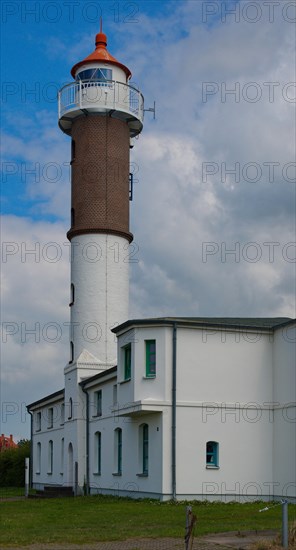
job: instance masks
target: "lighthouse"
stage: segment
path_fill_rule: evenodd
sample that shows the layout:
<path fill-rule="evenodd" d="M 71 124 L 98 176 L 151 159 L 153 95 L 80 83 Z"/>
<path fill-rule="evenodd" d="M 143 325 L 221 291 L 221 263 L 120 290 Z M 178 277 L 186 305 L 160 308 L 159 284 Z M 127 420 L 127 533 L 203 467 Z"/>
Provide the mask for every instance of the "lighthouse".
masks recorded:
<path fill-rule="evenodd" d="M 98 372 L 116 365 L 116 342 L 111 329 L 128 319 L 129 285 L 129 245 L 133 238 L 129 224 L 129 207 L 131 194 L 130 153 L 131 140 L 141 132 L 143 126 L 144 100 L 141 92 L 130 83 L 131 71 L 108 52 L 106 35 L 102 31 L 102 23 L 95 40 L 95 50 L 89 56 L 75 64 L 70 72 L 75 81 L 64 86 L 58 94 L 59 126 L 62 131 L 71 137 L 71 225 L 67 235 L 71 245 L 70 318 L 70 337 L 69 366 L 74 365 L 82 354 L 88 357 L 87 363 L 95 364 Z"/>

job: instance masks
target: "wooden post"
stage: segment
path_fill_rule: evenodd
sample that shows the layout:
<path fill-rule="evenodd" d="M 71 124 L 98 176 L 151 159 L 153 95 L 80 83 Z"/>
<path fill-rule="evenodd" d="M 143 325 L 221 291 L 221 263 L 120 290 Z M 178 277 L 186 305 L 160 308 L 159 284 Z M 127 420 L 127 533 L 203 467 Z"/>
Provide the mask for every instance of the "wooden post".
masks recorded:
<path fill-rule="evenodd" d="M 186 510 L 186 524 L 185 545 L 185 550 L 192 550 L 194 537 L 194 527 L 196 523 L 197 519 L 195 515 L 192 512 L 192 507 L 187 505 Z"/>

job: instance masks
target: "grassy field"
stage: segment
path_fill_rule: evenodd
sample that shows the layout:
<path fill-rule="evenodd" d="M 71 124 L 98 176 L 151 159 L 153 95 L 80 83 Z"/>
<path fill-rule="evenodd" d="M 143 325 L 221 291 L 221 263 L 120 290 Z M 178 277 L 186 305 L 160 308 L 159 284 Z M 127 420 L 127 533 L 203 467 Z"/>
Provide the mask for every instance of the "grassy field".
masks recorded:
<path fill-rule="evenodd" d="M 102 541 L 122 540 L 135 537 L 184 537 L 186 503 L 162 503 L 147 500 L 139 501 L 98 496 L 96 497 L 86 497 L 40 500 L 0 501 L 1 528 L 0 533 L 0 547 L 13 546 L 25 546 L 34 543 L 88 543 Z M 258 503 L 241 504 L 237 503 L 192 503 L 193 511 L 198 517 L 196 536 L 218 532 L 276 528 L 281 529 L 281 506 L 276 506 L 265 512 L 258 513 L 266 504 Z M 296 521 L 296 505 L 289 505 L 289 521 Z"/>

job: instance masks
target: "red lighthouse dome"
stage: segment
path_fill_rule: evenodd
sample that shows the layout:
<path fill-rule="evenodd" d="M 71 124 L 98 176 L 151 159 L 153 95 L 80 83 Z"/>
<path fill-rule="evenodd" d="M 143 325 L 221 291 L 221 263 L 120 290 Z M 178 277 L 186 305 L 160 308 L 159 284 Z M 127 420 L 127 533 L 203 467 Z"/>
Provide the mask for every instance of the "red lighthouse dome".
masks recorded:
<path fill-rule="evenodd" d="M 77 72 L 80 67 L 87 65 L 91 65 L 104 62 L 118 67 L 124 71 L 128 81 L 132 75 L 131 71 L 123 64 L 110 54 L 107 49 L 107 36 L 102 31 L 102 22 L 101 20 L 100 32 L 96 36 L 95 44 L 96 48 L 92 53 L 83 60 L 74 65 L 71 71 L 73 78 L 75 78 Z"/>

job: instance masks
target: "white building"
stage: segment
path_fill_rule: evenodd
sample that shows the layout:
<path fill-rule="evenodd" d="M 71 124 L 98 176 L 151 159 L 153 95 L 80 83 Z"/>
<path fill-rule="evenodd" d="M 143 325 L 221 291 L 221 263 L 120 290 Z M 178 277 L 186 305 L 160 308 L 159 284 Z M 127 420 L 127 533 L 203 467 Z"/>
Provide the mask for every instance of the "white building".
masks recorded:
<path fill-rule="evenodd" d="M 62 88 L 59 97 L 59 125 L 72 139 L 72 187 L 71 228 L 68 234 L 72 250 L 70 291 L 71 301 L 70 359 L 65 369 L 65 388 L 27 406 L 32 418 L 32 482 L 35 489 L 50 486 L 73 487 L 75 494 L 100 492 L 138 497 L 148 496 L 163 499 L 253 499 L 296 498 L 296 428 L 295 321 L 287 318 L 159 318 L 128 321 L 128 264 L 123 259 L 132 236 L 129 230 L 129 201 L 132 182 L 129 178 L 129 140 L 142 131 L 144 106 L 142 94 L 129 84 L 130 71 L 106 51 L 107 40 L 101 29 L 96 38 L 96 51 L 71 69 L 76 81 Z"/>

